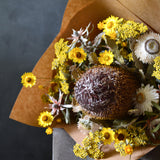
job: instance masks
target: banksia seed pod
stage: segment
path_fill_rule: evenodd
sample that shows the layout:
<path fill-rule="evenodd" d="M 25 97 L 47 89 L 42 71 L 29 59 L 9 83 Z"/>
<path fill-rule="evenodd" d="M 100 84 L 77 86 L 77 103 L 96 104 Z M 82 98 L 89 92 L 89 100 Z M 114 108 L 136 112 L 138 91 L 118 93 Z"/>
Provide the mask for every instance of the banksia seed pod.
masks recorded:
<path fill-rule="evenodd" d="M 84 112 L 88 114 L 92 117 L 98 119 L 108 119 L 110 120 L 123 118 L 127 113 L 130 108 L 132 107 L 133 101 L 133 97 L 134 97 L 136 93 L 136 89 L 139 87 L 139 83 L 135 76 L 131 73 L 121 68 L 114 67 L 108 66 L 99 66 L 90 69 L 86 71 L 76 83 L 74 89 L 74 95 L 76 100 L 81 106 Z"/>

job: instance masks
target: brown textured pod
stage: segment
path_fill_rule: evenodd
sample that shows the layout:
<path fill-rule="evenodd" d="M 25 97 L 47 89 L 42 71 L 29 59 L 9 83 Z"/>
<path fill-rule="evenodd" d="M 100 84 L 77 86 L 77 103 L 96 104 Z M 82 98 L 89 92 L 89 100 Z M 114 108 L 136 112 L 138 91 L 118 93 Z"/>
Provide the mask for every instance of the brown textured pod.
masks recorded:
<path fill-rule="evenodd" d="M 77 101 L 82 107 L 84 111 L 85 112 L 93 117 L 97 119 L 108 119 L 110 120 L 123 118 L 127 113 L 127 111 L 132 107 L 133 99 L 134 95 L 135 97 L 136 90 L 139 86 L 139 83 L 136 77 L 131 73 L 121 68 L 114 67 L 108 66 L 99 66 L 90 69 L 84 73 L 81 77 L 76 83 L 74 90 L 75 98 Z"/>

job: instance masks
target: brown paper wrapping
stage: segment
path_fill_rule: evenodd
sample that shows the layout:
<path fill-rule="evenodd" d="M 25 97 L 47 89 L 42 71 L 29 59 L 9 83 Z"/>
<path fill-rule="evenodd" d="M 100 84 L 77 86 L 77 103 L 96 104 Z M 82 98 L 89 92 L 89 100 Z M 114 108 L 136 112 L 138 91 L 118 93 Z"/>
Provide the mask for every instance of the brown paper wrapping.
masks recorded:
<path fill-rule="evenodd" d="M 92 38 L 96 35 L 98 31 L 96 28 L 97 23 L 111 15 L 120 17 L 145 23 L 154 31 L 160 33 L 160 14 L 159 10 L 160 8 L 160 4 L 159 0 L 69 0 L 63 18 L 60 32 L 51 44 L 37 63 L 32 72 L 38 77 L 44 77 L 50 79 L 52 76 L 51 63 L 54 57 L 54 44 L 61 38 L 65 38 L 69 37 L 72 33 L 72 28 L 78 30 L 81 28 L 85 28 L 90 22 L 95 25 L 95 29 L 91 36 Z M 48 80 L 46 79 L 38 79 L 35 87 L 29 88 L 22 88 L 15 103 L 10 115 L 10 118 L 28 125 L 34 126 L 38 126 L 37 122 L 37 118 L 40 112 L 44 110 L 45 105 L 41 102 L 41 95 L 47 92 L 47 89 L 40 90 L 37 86 L 40 85 L 49 85 Z M 66 125 L 62 123 L 58 125 L 55 122 L 54 127 L 60 127 L 65 129 L 76 142 L 80 143 L 83 138 L 82 134 L 77 130 L 76 124 Z M 118 153 L 113 150 L 113 146 L 108 146 L 103 149 L 107 151 L 105 157 L 108 160 L 112 160 L 116 159 L 119 160 L 124 159 L 122 160 L 129 159 L 128 155 L 127 157 L 121 157 Z M 145 154 L 155 147 L 148 146 L 148 147 L 139 148 L 132 154 L 132 159 L 137 159 Z"/>

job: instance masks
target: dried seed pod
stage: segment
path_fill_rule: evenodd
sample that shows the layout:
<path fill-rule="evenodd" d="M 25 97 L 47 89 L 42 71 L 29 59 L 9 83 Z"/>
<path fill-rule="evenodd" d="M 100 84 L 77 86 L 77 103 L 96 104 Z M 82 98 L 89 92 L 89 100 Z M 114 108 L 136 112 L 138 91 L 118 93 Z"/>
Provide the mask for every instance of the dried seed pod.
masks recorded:
<path fill-rule="evenodd" d="M 110 120 L 123 118 L 127 113 L 130 108 L 132 107 L 133 97 L 136 93 L 136 90 L 139 86 L 139 82 L 133 74 L 123 69 L 115 67 L 107 66 L 99 66 L 90 69 L 84 73 L 81 77 L 76 83 L 75 87 L 74 88 L 74 92 L 76 101 L 80 104 L 84 112 L 85 112 L 94 118 L 99 119 L 110 119 Z"/>

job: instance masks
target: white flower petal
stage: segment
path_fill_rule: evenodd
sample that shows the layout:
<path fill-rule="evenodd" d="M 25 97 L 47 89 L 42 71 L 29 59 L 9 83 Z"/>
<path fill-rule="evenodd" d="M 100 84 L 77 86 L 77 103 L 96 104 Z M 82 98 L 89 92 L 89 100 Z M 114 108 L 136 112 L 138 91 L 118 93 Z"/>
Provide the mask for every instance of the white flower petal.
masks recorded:
<path fill-rule="evenodd" d="M 143 102 L 141 103 L 137 101 L 136 102 L 135 108 L 138 109 L 138 112 L 135 113 L 135 115 L 144 115 L 145 113 L 145 111 L 150 112 L 152 112 L 152 102 L 158 103 L 159 101 L 159 94 L 157 93 L 157 89 L 156 89 L 152 86 L 150 86 L 150 84 L 146 85 L 145 87 L 143 86 L 137 90 L 137 95 L 140 94 L 141 94 L 145 97 Z"/>
<path fill-rule="evenodd" d="M 134 48 L 134 52 L 138 59 L 144 63 L 149 63 L 149 64 L 153 63 L 153 61 L 155 58 L 156 57 L 160 55 L 160 50 L 158 53 L 154 54 L 150 54 L 146 51 L 145 46 L 146 41 L 150 39 L 155 39 L 160 45 L 160 35 L 156 33 L 150 32 L 145 34 L 141 36 L 140 36 L 136 43 Z"/>

